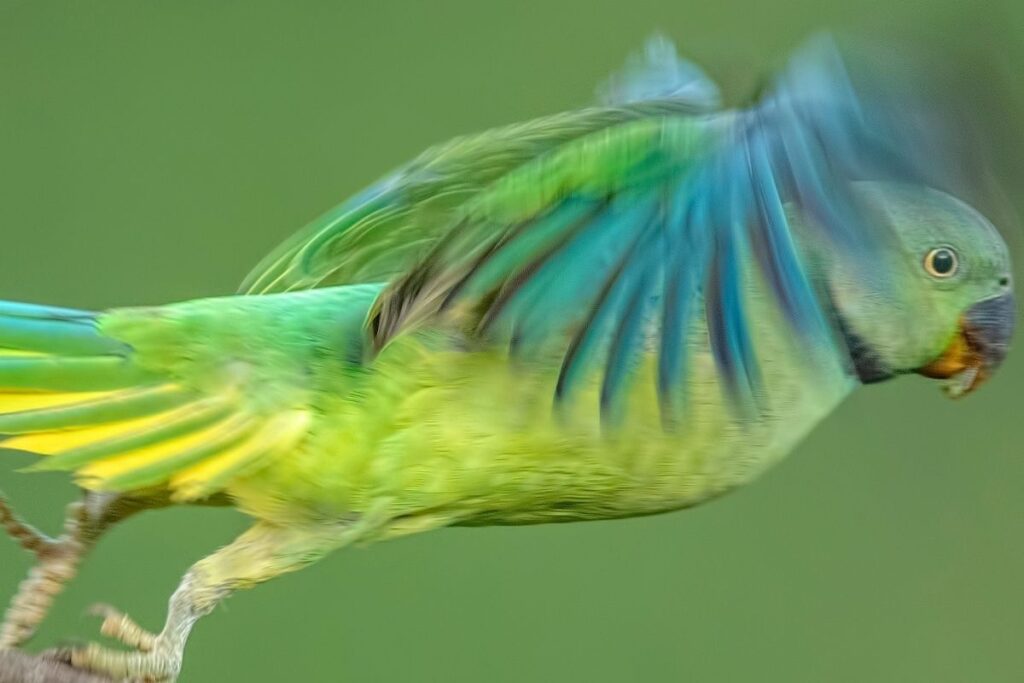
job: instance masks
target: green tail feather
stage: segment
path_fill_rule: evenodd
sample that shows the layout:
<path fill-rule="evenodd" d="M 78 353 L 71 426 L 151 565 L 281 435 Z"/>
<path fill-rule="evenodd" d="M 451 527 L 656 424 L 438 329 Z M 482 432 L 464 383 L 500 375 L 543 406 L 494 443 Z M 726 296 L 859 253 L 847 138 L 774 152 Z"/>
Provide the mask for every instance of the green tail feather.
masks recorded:
<path fill-rule="evenodd" d="M 176 387 L 158 386 L 157 387 L 116 392 L 112 396 L 55 407 L 0 414 L 0 433 L 9 435 L 88 426 L 143 417 L 175 408 L 194 399 L 193 393 Z"/>
<path fill-rule="evenodd" d="M 27 469 L 31 471 L 70 471 L 109 457 L 145 448 L 202 430 L 228 417 L 234 409 L 233 405 L 218 399 L 212 399 L 192 405 L 178 417 L 169 417 L 165 423 L 146 429 L 142 429 L 96 443 L 76 448 L 41 460 Z"/>

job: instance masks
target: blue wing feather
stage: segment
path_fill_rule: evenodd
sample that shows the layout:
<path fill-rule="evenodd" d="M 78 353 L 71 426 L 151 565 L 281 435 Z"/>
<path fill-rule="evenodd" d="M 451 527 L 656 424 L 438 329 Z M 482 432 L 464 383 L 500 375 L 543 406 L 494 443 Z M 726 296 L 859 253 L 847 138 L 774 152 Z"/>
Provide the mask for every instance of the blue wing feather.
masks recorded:
<path fill-rule="evenodd" d="M 491 339 L 504 337 L 520 355 L 547 344 L 560 344 L 564 354 L 555 390 L 556 403 L 568 400 L 582 381 L 600 367 L 600 411 L 611 425 L 621 414 L 621 400 L 641 353 L 653 341 L 657 357 L 657 388 L 667 426 L 676 423 L 683 403 L 690 329 L 703 312 L 715 365 L 730 399 L 743 412 L 758 407 L 761 379 L 744 297 L 745 264 L 755 262 L 781 312 L 803 343 L 835 351 L 828 305 L 812 283 L 783 207 L 790 202 L 810 219 L 807 226 L 852 262 L 871 268 L 871 255 L 885 243 L 884 227 L 867 222 L 850 189 L 854 181 L 872 177 L 919 179 L 920 151 L 894 132 L 898 110 L 874 91 L 854 89 L 835 47 L 821 41 L 798 57 L 763 102 L 743 111 L 688 117 L 680 128 L 680 114 L 654 116 L 661 127 L 634 163 L 619 171 L 618 186 L 600 178 L 558 176 L 560 191 L 534 220 L 504 226 L 499 215 L 468 213 L 450 229 L 452 238 L 424 260 L 423 271 L 397 281 L 378 305 L 377 316 L 395 315 L 374 339 L 378 348 L 397 332 L 460 301 L 470 301 L 479 318 L 476 330 Z M 664 53 L 662 44 L 609 89 L 609 102 L 662 97 L 685 80 L 685 68 Z M 601 145 L 616 132 L 608 129 L 578 143 Z M 693 145 L 692 130 L 713 143 Z"/>
<path fill-rule="evenodd" d="M 649 319 L 648 314 L 657 295 L 654 284 L 660 281 L 664 257 L 659 247 L 663 244 L 664 208 L 659 201 L 659 206 L 652 211 L 637 248 L 638 254 L 620 280 L 623 291 L 623 309 L 614 328 L 606 361 L 600 396 L 600 404 L 602 417 L 606 424 L 615 425 L 622 416 L 620 399 L 624 396 L 624 386 L 631 375 L 644 339 L 645 329 Z"/>
<path fill-rule="evenodd" d="M 751 197 L 735 185 L 729 185 L 726 197 L 713 208 L 714 224 L 714 245 L 706 290 L 707 294 L 705 304 L 711 352 L 731 397 L 745 410 L 754 404 L 754 396 L 758 386 L 758 376 L 742 294 L 743 278 L 740 263 L 747 248 L 744 231 Z M 725 159 L 723 165 L 731 174 L 743 150 L 741 146 Z"/>
<path fill-rule="evenodd" d="M 612 76 L 599 91 L 599 98 L 603 103 L 614 105 L 656 99 L 676 99 L 692 104 L 696 110 L 714 111 L 720 107 L 721 97 L 717 85 L 694 63 L 679 58 L 672 42 L 663 36 L 657 35 L 649 39 L 642 54 L 633 56 L 622 71 Z"/>
<path fill-rule="evenodd" d="M 753 215 L 758 227 L 751 231 L 753 251 L 787 318 L 797 331 L 820 342 L 827 334 L 827 325 L 814 291 L 797 253 L 780 197 L 780 191 L 771 167 L 768 143 L 764 138 L 763 130 L 758 129 L 749 135 L 747 149 L 748 171 L 753 182 L 756 210 Z"/>
<path fill-rule="evenodd" d="M 629 268 L 632 259 L 642 245 L 644 233 L 634 231 L 617 261 L 604 278 L 603 284 L 590 305 L 588 316 L 579 330 L 573 337 L 565 356 L 555 389 L 556 401 L 567 398 L 592 364 L 595 356 L 604 344 L 607 329 L 623 311 L 628 295 L 628 278 L 622 277 Z M 632 201 L 627 198 L 613 204 L 615 223 L 623 227 L 630 225 L 648 226 L 658 208 L 656 200 L 649 198 L 644 201 Z"/>
<path fill-rule="evenodd" d="M 621 209 L 603 201 L 602 211 L 595 214 L 587 230 L 577 236 L 554 258 L 547 263 L 543 272 L 525 287 L 517 305 L 516 322 L 512 340 L 518 353 L 534 348 L 546 338 L 551 320 L 557 317 L 582 316 L 572 310 L 585 312 L 590 301 L 579 297 L 579 292 L 596 292 L 615 263 L 623 220 Z"/>
<path fill-rule="evenodd" d="M 709 233 L 705 229 L 708 212 L 709 196 L 693 196 L 688 193 L 685 184 L 681 184 L 671 202 L 666 223 L 673 238 L 668 245 L 661 329 L 661 342 L 658 361 L 658 390 L 666 423 L 676 422 L 682 410 L 682 400 L 686 397 L 678 390 L 684 386 L 687 375 L 685 348 L 698 297 L 701 293 L 708 261 Z"/>

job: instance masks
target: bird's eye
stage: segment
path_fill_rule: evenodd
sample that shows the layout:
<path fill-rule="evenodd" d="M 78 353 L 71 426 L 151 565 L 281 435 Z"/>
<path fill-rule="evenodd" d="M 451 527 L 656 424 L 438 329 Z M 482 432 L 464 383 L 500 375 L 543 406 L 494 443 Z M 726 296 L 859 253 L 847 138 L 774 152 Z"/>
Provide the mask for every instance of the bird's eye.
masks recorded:
<path fill-rule="evenodd" d="M 932 276 L 938 278 L 946 278 L 950 277 L 956 273 L 958 269 L 958 258 L 956 253 L 953 249 L 946 247 L 939 247 L 929 251 L 925 257 L 924 262 L 925 270 Z"/>

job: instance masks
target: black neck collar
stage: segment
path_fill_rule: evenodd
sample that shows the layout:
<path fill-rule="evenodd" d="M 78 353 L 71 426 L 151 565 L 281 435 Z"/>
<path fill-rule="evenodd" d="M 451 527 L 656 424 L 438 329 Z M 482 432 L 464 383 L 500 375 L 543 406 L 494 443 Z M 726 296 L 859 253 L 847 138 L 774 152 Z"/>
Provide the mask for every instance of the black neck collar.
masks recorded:
<path fill-rule="evenodd" d="M 846 348 L 850 366 L 851 374 L 855 374 L 861 383 L 866 384 L 876 383 L 890 379 L 898 373 L 885 363 L 878 352 L 859 335 L 854 331 L 852 327 L 842 314 L 833 297 L 831 291 L 827 291 L 827 298 L 838 333 Z"/>

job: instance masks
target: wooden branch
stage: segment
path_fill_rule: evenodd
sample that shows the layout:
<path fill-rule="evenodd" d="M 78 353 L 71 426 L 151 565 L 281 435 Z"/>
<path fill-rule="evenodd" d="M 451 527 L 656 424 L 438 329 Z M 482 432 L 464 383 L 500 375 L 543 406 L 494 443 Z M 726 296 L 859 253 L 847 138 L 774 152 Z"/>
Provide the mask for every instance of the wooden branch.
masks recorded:
<path fill-rule="evenodd" d="M 73 668 L 52 655 L 27 653 L 19 650 L 0 650 L 0 683 L 113 683 L 112 679 L 88 672 Z"/>

